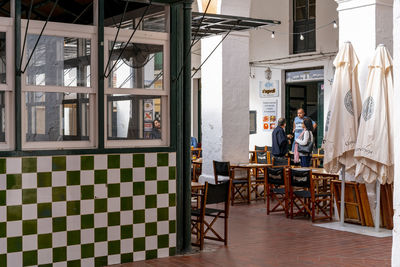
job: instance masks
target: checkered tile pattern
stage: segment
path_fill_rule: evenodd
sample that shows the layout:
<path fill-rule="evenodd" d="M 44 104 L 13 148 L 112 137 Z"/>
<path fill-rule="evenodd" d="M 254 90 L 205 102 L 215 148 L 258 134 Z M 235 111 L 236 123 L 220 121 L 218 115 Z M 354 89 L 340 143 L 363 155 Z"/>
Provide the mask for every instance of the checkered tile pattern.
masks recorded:
<path fill-rule="evenodd" d="M 176 238 L 176 206 L 175 153 L 150 153 L 146 154 L 124 154 L 12 158 L 0 158 L 0 266 L 102 266 L 169 256 L 175 254 Z"/>

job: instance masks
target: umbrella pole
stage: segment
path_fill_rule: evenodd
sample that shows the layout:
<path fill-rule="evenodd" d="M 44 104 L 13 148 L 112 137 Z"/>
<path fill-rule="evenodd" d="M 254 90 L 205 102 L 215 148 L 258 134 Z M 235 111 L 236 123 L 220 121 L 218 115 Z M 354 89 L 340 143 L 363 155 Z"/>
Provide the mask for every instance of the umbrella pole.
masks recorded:
<path fill-rule="evenodd" d="M 380 226 L 380 191 L 381 193 L 380 187 L 380 183 L 377 179 L 376 182 L 376 200 L 375 217 L 375 231 L 379 232 Z"/>
<path fill-rule="evenodd" d="M 345 166 L 342 166 L 342 174 L 341 189 L 341 193 L 340 210 L 340 222 L 341 226 L 344 226 L 344 219 L 345 201 Z"/>

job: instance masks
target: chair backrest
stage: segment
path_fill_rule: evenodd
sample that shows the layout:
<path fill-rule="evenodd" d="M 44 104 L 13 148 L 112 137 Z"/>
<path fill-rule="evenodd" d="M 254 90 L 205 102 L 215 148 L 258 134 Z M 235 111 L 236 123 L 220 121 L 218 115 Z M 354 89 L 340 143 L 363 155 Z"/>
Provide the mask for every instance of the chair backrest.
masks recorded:
<path fill-rule="evenodd" d="M 256 163 L 264 164 L 268 164 L 268 161 L 267 152 L 264 152 L 256 151 Z"/>
<path fill-rule="evenodd" d="M 216 161 L 214 159 L 213 164 L 214 174 L 215 180 L 215 184 L 217 184 L 219 183 L 218 176 L 225 176 L 230 177 L 230 162 L 226 162 Z"/>
<path fill-rule="evenodd" d="M 285 168 L 281 167 L 277 167 L 273 168 L 267 168 L 267 182 L 268 184 L 279 185 L 285 185 Z"/>
<path fill-rule="evenodd" d="M 231 180 L 229 180 L 215 185 L 211 184 L 208 184 L 206 200 L 206 204 L 212 204 L 221 203 L 226 202 L 224 203 L 229 203 L 230 192 L 230 188 Z"/>
<path fill-rule="evenodd" d="M 291 186 L 301 187 L 306 188 L 310 188 L 311 186 L 311 170 L 297 169 L 290 169 L 290 178 Z"/>
<path fill-rule="evenodd" d="M 272 152 L 272 146 L 266 146 L 266 151 L 268 151 Z"/>
<path fill-rule="evenodd" d="M 254 150 L 257 151 L 267 151 L 267 147 L 265 146 L 256 146 L 256 144 Z"/>
<path fill-rule="evenodd" d="M 289 167 L 290 165 L 290 158 L 277 158 L 273 157 L 272 162 L 273 166 Z"/>

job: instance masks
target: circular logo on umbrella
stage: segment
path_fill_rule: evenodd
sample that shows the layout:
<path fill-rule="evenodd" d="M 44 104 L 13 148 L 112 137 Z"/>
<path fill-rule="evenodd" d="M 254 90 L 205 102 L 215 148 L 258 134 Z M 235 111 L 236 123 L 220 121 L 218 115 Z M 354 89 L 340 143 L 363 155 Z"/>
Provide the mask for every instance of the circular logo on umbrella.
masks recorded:
<path fill-rule="evenodd" d="M 368 120 L 373 116 L 374 112 L 375 105 L 374 100 L 370 95 L 364 102 L 362 110 L 362 116 L 366 122 Z"/>
<path fill-rule="evenodd" d="M 346 94 L 344 100 L 344 104 L 346 109 L 350 114 L 354 116 L 353 106 L 353 102 L 351 90 L 349 90 Z"/>
<path fill-rule="evenodd" d="M 325 132 L 327 132 L 329 128 L 329 125 L 331 117 L 331 111 L 328 111 L 326 121 Z"/>

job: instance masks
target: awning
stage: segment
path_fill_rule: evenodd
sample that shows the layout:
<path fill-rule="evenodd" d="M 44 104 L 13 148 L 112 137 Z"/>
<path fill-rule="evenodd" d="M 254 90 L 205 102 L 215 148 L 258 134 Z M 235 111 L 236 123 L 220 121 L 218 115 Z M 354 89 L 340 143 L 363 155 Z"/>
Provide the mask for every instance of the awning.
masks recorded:
<path fill-rule="evenodd" d="M 221 34 L 225 33 L 229 31 L 244 31 L 264 26 L 272 26 L 281 24 L 281 22 L 276 20 L 272 20 L 256 19 L 247 17 L 231 16 L 227 15 L 211 14 L 205 14 L 203 19 L 203 13 L 193 12 L 192 15 L 192 38 L 199 39 L 203 38 L 208 36 Z"/>

